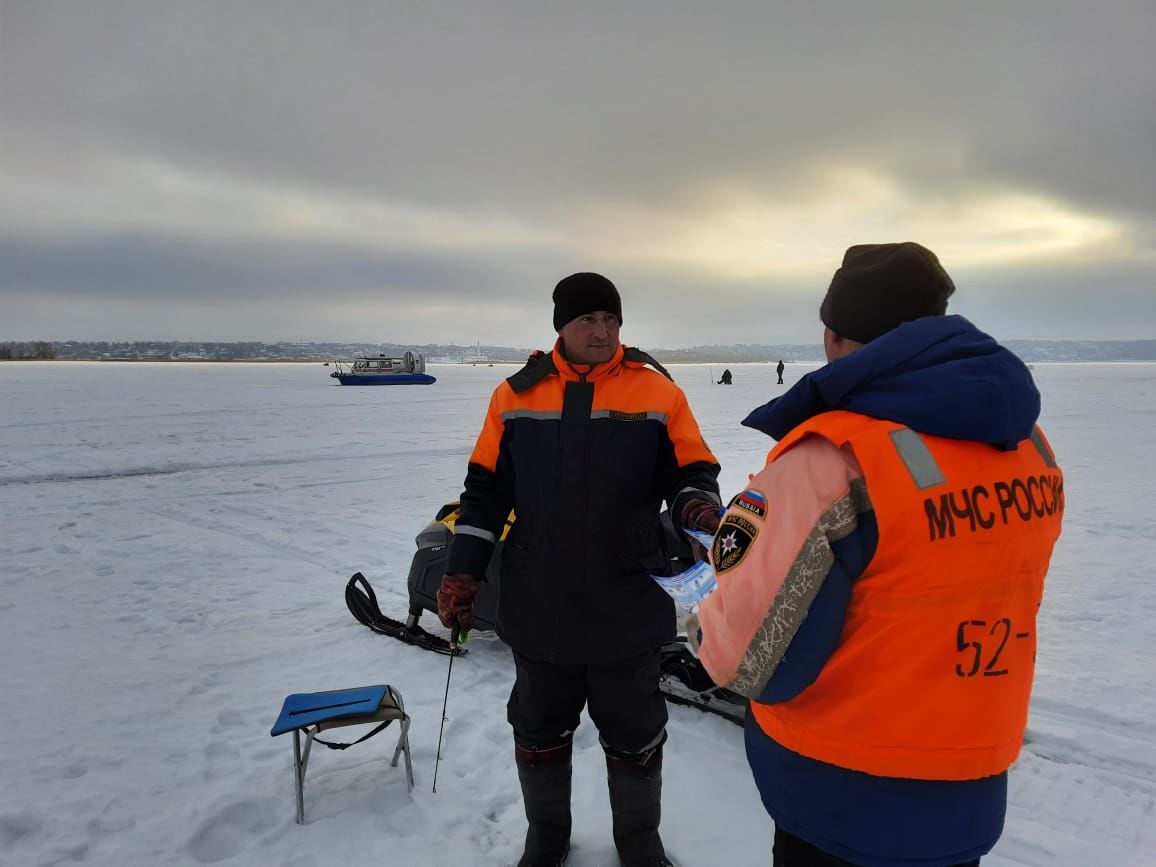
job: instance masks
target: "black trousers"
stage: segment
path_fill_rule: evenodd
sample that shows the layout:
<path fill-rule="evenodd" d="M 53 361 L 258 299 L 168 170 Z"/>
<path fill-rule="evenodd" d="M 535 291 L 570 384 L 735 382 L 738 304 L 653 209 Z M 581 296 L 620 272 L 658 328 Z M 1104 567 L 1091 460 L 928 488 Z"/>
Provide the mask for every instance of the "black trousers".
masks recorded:
<path fill-rule="evenodd" d="M 570 742 L 584 706 L 598 730 L 604 747 L 623 754 L 641 753 L 656 746 L 664 731 L 668 716 L 665 700 L 659 690 L 660 656 L 657 649 L 642 654 L 599 664 L 561 665 L 531 660 L 513 650 L 517 676 L 507 706 L 507 718 L 513 729 L 515 741 L 525 749 L 544 750 Z"/>
<path fill-rule="evenodd" d="M 798 837 L 776 827 L 773 851 L 773 867 L 857 867 L 853 863 L 842 859 L 826 852 Z M 974 860 L 951 866 L 954 867 L 979 867 L 979 858 Z"/>

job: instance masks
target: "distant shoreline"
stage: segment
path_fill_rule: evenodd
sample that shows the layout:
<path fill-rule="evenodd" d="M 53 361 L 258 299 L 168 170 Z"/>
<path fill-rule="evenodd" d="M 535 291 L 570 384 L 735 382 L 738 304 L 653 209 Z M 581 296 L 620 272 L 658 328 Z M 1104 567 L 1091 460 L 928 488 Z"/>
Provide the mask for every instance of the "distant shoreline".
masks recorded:
<path fill-rule="evenodd" d="M 68 341 L 0 341 L 0 360 L 149 361 L 199 363 L 289 363 L 304 364 L 346 361 L 360 357 L 402 357 L 407 351 L 424 357 L 427 364 L 523 364 L 533 350 L 525 347 L 492 345 L 362 343 L 356 342 L 165 341 Z M 1073 362 L 1131 362 L 1156 361 L 1156 338 L 1124 340 L 1001 340 L 1001 344 L 1027 363 Z M 780 358 L 788 364 L 824 363 L 822 344 L 705 344 L 677 349 L 639 346 L 662 364 L 699 364 L 776 363 Z"/>

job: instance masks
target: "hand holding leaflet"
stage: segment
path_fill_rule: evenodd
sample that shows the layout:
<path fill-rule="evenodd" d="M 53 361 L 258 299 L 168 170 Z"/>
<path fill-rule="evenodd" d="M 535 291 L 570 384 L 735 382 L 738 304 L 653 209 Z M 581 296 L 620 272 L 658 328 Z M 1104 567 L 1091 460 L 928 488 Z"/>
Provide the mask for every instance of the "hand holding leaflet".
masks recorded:
<path fill-rule="evenodd" d="M 677 606 L 692 613 L 696 612 L 699 605 L 717 586 L 716 578 L 713 568 L 709 562 L 700 560 L 695 562 L 689 569 L 677 575 L 669 576 L 650 576 L 674 601 Z M 714 538 L 710 534 L 699 530 L 685 529 L 686 534 L 700 543 L 709 551 Z"/>
<path fill-rule="evenodd" d="M 692 552 L 696 560 L 707 560 L 714 534 L 718 531 L 721 518 L 725 515 L 725 510 L 714 502 L 702 499 L 693 499 L 683 509 L 682 521 L 683 531 L 690 539 Z"/>

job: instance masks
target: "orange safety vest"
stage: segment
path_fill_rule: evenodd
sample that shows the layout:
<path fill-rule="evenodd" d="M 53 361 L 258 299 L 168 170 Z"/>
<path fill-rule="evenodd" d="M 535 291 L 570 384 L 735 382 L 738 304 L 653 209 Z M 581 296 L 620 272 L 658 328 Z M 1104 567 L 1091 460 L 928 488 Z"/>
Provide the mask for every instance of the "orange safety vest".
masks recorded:
<path fill-rule="evenodd" d="M 917 433 L 899 424 L 840 410 L 817 415 L 792 431 L 767 456 L 770 464 L 808 433 L 821 435 L 838 447 L 849 446 L 861 466 L 878 527 L 878 546 L 866 570 L 854 581 L 840 643 L 813 684 L 789 701 L 769 706 L 752 701 L 753 715 L 764 732 L 783 747 L 826 763 L 879 776 L 939 780 L 976 779 L 1004 772 L 1018 755 L 1026 725 L 1036 651 L 1036 616 L 1053 547 L 1059 535 L 1064 502 L 1063 476 L 1039 427 L 1012 452 L 984 444 Z"/>

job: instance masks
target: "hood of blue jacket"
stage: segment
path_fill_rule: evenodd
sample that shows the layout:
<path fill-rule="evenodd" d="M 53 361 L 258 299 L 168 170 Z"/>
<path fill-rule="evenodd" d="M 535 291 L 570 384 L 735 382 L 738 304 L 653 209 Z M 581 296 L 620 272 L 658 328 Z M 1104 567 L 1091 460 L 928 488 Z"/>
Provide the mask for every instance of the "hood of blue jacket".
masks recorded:
<path fill-rule="evenodd" d="M 960 315 L 924 318 L 903 324 L 852 353 L 808 374 L 786 393 L 751 412 L 741 424 L 762 431 L 777 440 L 814 415 L 831 410 L 846 410 L 900 423 L 922 433 L 989 443 L 1001 449 L 1012 449 L 1030 434 L 1040 412 L 1040 395 L 1024 362 Z"/>

